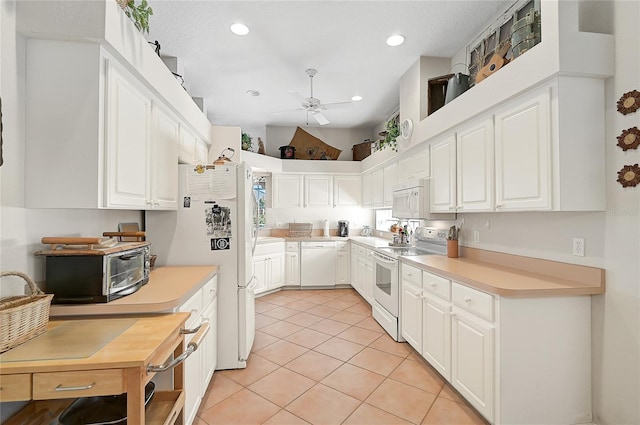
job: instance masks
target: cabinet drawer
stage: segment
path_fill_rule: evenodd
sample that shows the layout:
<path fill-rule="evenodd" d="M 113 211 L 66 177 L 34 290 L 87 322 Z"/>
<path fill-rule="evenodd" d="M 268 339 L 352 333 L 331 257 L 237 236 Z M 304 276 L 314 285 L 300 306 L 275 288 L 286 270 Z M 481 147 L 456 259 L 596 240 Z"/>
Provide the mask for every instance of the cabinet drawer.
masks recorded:
<path fill-rule="evenodd" d="M 452 285 L 452 295 L 453 303 L 461 308 L 477 315 L 489 321 L 493 321 L 494 317 L 494 299 L 492 295 L 479 291 L 470 287 L 453 282 Z"/>
<path fill-rule="evenodd" d="M 215 276 L 207 282 L 202 289 L 202 299 L 203 299 L 202 303 L 203 307 L 205 306 L 215 299 L 217 295 L 217 276 Z"/>
<path fill-rule="evenodd" d="M 401 266 L 401 281 L 407 281 L 412 283 L 420 288 L 422 287 L 422 271 L 415 267 L 402 263 Z"/>
<path fill-rule="evenodd" d="M 366 248 L 362 247 L 363 246 L 358 246 L 357 249 L 358 249 L 357 254 L 358 255 L 364 258 L 366 255 Z"/>
<path fill-rule="evenodd" d="M 422 275 L 423 283 L 423 289 L 433 294 L 438 296 L 443 299 L 449 301 L 451 300 L 451 293 L 450 289 L 451 285 L 451 281 L 442 277 L 433 274 L 425 271 L 424 270 Z"/>
<path fill-rule="evenodd" d="M 358 246 L 352 243 L 350 248 L 351 254 L 352 256 L 356 256 L 358 252 Z"/>
<path fill-rule="evenodd" d="M 64 372 L 38 373 L 33 374 L 33 400 L 68 398 L 105 395 L 115 395 L 123 393 L 126 390 L 122 371 L 118 369 L 110 369 L 106 370 L 96 370 Z"/>
<path fill-rule="evenodd" d="M 336 244 L 337 250 L 340 251 L 347 251 L 349 247 L 348 242 L 344 241 L 345 242 L 339 241 Z"/>
<path fill-rule="evenodd" d="M 298 252 L 299 248 L 299 243 L 297 242 L 286 242 L 285 245 L 285 251 L 288 252 Z"/>
<path fill-rule="evenodd" d="M 0 378 L 0 400 L 4 402 L 12 401 L 31 400 L 31 374 L 17 374 L 15 375 L 2 375 Z"/>

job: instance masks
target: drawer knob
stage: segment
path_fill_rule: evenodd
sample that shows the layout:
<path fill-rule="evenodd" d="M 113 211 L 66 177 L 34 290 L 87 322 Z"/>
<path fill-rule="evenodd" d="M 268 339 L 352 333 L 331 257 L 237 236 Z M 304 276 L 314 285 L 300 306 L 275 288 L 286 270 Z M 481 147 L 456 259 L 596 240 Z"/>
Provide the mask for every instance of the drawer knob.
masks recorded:
<path fill-rule="evenodd" d="M 96 383 L 96 382 L 91 383 L 91 384 L 83 386 L 79 386 L 63 387 L 62 384 L 56 386 L 55 391 L 81 391 L 90 389 L 94 387 Z"/>
<path fill-rule="evenodd" d="M 434 290 L 437 286 L 437 284 L 433 283 L 432 282 L 431 286 Z"/>
<path fill-rule="evenodd" d="M 471 303 L 472 299 L 468 297 L 465 297 L 464 300 L 464 302 L 468 304 Z"/>

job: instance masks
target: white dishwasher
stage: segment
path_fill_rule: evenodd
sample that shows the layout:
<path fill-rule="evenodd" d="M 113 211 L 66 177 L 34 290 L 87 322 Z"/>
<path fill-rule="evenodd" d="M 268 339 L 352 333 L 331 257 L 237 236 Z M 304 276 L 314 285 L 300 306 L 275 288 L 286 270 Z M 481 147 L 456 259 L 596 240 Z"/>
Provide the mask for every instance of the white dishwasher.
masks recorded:
<path fill-rule="evenodd" d="M 323 241 L 321 242 L 301 242 L 301 278 L 300 283 L 302 287 L 331 287 L 335 286 L 336 280 L 336 271 L 337 251 L 336 242 Z"/>

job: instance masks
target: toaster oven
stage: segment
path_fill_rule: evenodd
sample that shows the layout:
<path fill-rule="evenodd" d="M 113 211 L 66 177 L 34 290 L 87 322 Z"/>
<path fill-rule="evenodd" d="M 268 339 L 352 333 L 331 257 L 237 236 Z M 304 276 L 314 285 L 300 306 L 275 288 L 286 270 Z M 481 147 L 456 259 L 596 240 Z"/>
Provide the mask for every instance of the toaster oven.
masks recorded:
<path fill-rule="evenodd" d="M 99 303 L 109 302 L 134 292 L 147 283 L 149 279 L 150 264 L 149 245 L 111 252 L 107 251 L 102 255 L 96 255 L 95 252 L 85 254 L 79 253 L 71 255 L 46 255 L 46 292 L 55 295 L 51 303 L 58 304 Z"/>

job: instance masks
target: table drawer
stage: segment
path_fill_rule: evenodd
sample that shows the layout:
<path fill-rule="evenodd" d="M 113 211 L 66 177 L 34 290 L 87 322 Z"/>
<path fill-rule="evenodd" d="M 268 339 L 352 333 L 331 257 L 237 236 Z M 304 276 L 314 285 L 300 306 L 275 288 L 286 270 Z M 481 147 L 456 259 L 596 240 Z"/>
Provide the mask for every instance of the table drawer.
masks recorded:
<path fill-rule="evenodd" d="M 450 301 L 451 299 L 451 281 L 447 279 L 431 273 L 423 271 L 422 280 L 423 278 L 423 289 L 445 300 Z"/>
<path fill-rule="evenodd" d="M 407 281 L 421 288 L 422 286 L 422 271 L 415 267 L 402 263 L 401 266 L 401 281 Z"/>
<path fill-rule="evenodd" d="M 31 400 L 31 374 L 17 374 L 13 375 L 0 375 L 0 399 L 3 402 L 27 400 Z"/>
<path fill-rule="evenodd" d="M 125 382 L 123 378 L 123 372 L 119 369 L 110 370 L 97 370 L 43 373 L 33 373 L 33 399 L 37 400 L 107 395 L 116 395 L 125 392 Z"/>
<path fill-rule="evenodd" d="M 493 321 L 494 317 L 494 299 L 492 295 L 479 291 L 470 287 L 453 282 L 452 285 L 452 297 L 453 303 L 461 308 L 477 315 L 489 321 Z"/>

